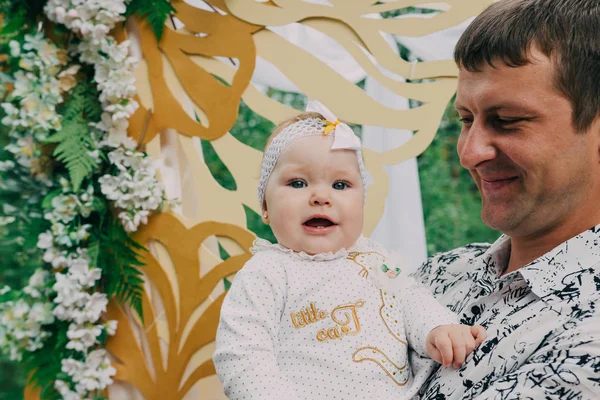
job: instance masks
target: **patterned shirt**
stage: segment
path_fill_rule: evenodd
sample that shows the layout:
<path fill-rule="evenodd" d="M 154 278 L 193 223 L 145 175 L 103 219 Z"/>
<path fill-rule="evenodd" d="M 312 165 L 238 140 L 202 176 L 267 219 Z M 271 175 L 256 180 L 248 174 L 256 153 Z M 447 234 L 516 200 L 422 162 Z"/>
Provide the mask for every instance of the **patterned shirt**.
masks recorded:
<path fill-rule="evenodd" d="M 423 399 L 439 400 L 462 399 L 558 399 L 563 400 L 586 399 L 600 399 L 600 224 L 568 240 L 517 271 L 502 275 L 507 266 L 510 252 L 510 237 L 502 236 L 492 245 L 474 244 L 435 256 L 429 260 L 415 273 L 415 277 L 430 287 L 437 299 L 458 314 L 463 324 L 480 324 L 487 329 L 487 340 L 473 352 L 460 369 L 438 367 L 420 393 Z"/>

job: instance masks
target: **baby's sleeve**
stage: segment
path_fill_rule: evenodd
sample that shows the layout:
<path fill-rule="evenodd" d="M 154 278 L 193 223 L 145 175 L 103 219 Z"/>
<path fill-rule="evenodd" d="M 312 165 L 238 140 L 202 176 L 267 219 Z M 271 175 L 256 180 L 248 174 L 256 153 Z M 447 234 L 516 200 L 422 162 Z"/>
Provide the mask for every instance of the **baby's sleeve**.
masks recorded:
<path fill-rule="evenodd" d="M 413 278 L 406 276 L 402 276 L 400 286 L 400 297 L 402 301 L 405 327 L 409 345 L 421 356 L 429 357 L 426 350 L 426 340 L 428 333 L 439 325 L 459 324 L 459 319 L 457 315 L 439 303 L 428 289 Z"/>
<path fill-rule="evenodd" d="M 280 371 L 277 363 L 276 348 L 280 323 L 284 309 L 287 293 L 286 275 L 284 269 L 275 258 L 263 253 L 258 253 L 237 274 L 223 303 L 216 341 L 216 351 L 213 358 L 217 374 L 223 385 L 225 393 L 229 399 L 258 399 L 262 400 L 297 399 L 287 379 Z"/>

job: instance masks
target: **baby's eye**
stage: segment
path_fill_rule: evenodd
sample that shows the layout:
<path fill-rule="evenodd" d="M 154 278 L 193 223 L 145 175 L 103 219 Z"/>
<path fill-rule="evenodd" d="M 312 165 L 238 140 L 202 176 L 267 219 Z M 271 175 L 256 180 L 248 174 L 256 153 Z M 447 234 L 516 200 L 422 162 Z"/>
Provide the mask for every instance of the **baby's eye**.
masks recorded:
<path fill-rule="evenodd" d="M 331 186 L 336 190 L 343 190 L 349 187 L 350 186 L 348 182 L 344 181 L 337 181 Z"/>
<path fill-rule="evenodd" d="M 306 182 L 303 182 L 305 181 L 298 179 L 297 179 L 290 181 L 288 184 L 288 186 L 290 186 L 294 188 L 303 188 L 307 186 Z"/>

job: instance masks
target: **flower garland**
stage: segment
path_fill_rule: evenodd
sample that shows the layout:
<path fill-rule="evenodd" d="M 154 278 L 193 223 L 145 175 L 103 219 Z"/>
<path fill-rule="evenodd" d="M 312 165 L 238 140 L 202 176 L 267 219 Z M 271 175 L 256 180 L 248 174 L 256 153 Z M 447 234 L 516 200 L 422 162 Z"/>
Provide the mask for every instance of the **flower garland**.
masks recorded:
<path fill-rule="evenodd" d="M 149 212 L 158 209 L 162 199 L 162 188 L 154 183 L 154 171 L 150 163 L 141 154 L 134 151 L 136 144 L 127 134 L 128 121 L 139 105 L 133 98 L 136 93 L 134 71 L 135 60 L 129 56 L 130 41 L 125 41 L 119 44 L 108 33 L 117 23 L 125 20 L 126 2 L 122 0 L 90 0 L 86 1 L 60 0 L 50 0 L 45 7 L 46 14 L 50 20 L 64 25 L 82 38 L 77 50 L 82 61 L 94 66 L 95 72 L 94 78 L 100 91 L 100 99 L 103 111 L 101 121 L 94 125 L 107 135 L 98 145 L 118 148 L 108 155 L 111 162 L 119 168 L 120 174 L 116 179 L 107 174 L 100 180 L 102 191 L 111 200 L 115 201 L 122 210 L 119 217 L 129 232 L 135 231 L 141 222 L 146 223 Z M 137 197 L 131 193 L 138 193 Z"/>
<path fill-rule="evenodd" d="M 116 297 L 141 312 L 141 280 L 135 249 L 140 247 L 123 232 L 134 232 L 167 202 L 162 185 L 157 181 L 151 160 L 144 154 L 135 150 L 136 144 L 127 134 L 128 120 L 139 106 L 135 101 L 134 59 L 129 55 L 129 42 L 118 43 L 108 34 L 115 25 L 125 19 L 127 0 L 49 0 L 44 8 L 45 15 L 52 21 L 65 26 L 75 34 L 78 42 L 71 50 L 70 56 L 82 65 L 70 62 L 67 52 L 60 49 L 41 34 L 25 35 L 23 41 L 10 41 L 10 57 L 17 66 L 13 75 L 1 75 L 2 79 L 14 85 L 1 105 L 5 115 L 1 122 L 9 130 L 10 144 L 4 148 L 12 154 L 12 160 L 0 161 L 0 172 L 16 168 L 23 181 L 34 180 L 39 189 L 43 218 L 50 227 L 38 236 L 37 246 L 46 265 L 32 275 L 27 286 L 21 292 L 7 287 L 0 290 L 0 349 L 14 360 L 29 360 L 33 377 L 47 394 L 54 390 L 65 399 L 96 398 L 110 384 L 115 373 L 103 345 L 107 337 L 116 333 L 116 321 L 102 321 L 110 297 Z M 109 205 L 118 210 L 117 217 L 122 227 L 112 224 Z M 86 65 L 93 67 L 94 88 L 89 83 Z M 14 222 L 14 217 L 2 217 L 1 228 Z M 59 367 L 48 365 L 52 360 L 58 361 Z M 46 150 L 55 145 L 51 157 Z"/>

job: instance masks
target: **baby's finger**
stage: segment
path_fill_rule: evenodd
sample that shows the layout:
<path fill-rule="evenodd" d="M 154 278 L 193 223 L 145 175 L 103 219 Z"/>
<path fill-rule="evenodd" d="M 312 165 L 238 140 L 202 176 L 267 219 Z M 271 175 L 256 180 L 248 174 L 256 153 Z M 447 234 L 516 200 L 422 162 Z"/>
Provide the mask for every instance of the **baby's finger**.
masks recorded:
<path fill-rule="evenodd" d="M 466 356 L 467 356 L 474 350 L 477 345 L 475 340 L 471 333 L 466 330 L 465 329 L 462 333 L 462 337 L 465 344 L 465 346 Z"/>
<path fill-rule="evenodd" d="M 428 352 L 432 360 L 433 360 L 438 363 L 443 365 L 443 359 L 441 354 L 438 350 L 438 349 L 434 347 L 430 349 L 429 348 Z"/>
<path fill-rule="evenodd" d="M 442 359 L 442 363 L 445 367 L 449 366 L 452 362 L 453 356 L 453 350 L 452 343 L 450 339 L 447 334 L 439 334 L 435 339 L 435 346 L 440 353 Z"/>
<path fill-rule="evenodd" d="M 450 332 L 450 338 L 452 342 L 453 356 L 453 367 L 458 368 L 463 364 L 466 357 L 466 351 L 465 344 L 462 332 L 455 332 Z"/>
<path fill-rule="evenodd" d="M 476 346 L 480 345 L 486 338 L 486 332 L 484 328 L 480 325 L 476 325 L 471 327 L 471 334 L 475 339 Z"/>

